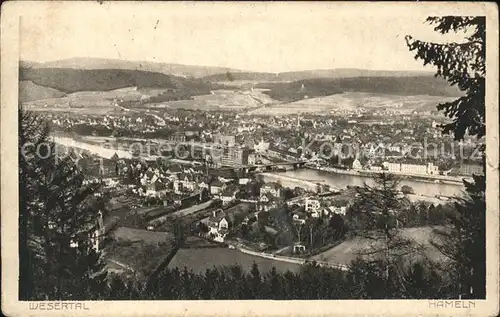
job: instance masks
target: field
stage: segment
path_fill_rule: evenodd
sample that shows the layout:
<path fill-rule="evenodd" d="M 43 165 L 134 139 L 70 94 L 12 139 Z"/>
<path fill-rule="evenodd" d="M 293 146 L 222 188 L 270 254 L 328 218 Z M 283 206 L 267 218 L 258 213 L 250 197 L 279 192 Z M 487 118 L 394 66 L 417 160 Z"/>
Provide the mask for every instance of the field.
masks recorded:
<path fill-rule="evenodd" d="M 165 232 L 154 232 L 143 230 L 119 227 L 112 234 L 114 239 L 104 250 L 104 256 L 108 263 L 108 269 L 117 272 L 133 272 L 144 275 L 147 275 L 156 269 L 174 250 L 174 239 L 173 235 Z"/>
<path fill-rule="evenodd" d="M 425 76 L 430 77 L 432 73 L 417 71 L 391 71 L 369 70 L 349 68 L 339 68 L 335 69 L 322 69 L 298 71 L 293 71 L 278 73 L 250 72 L 240 71 L 230 71 L 229 75 L 225 72 L 204 77 L 204 79 L 212 81 L 221 82 L 227 81 L 231 79 L 234 82 L 244 81 L 263 82 L 281 82 L 279 83 L 319 78 L 336 78 L 371 77 L 406 77 Z"/>
<path fill-rule="evenodd" d="M 153 72 L 124 69 L 83 69 L 61 68 L 25 68 L 21 67 L 19 71 L 20 80 L 19 99 L 25 106 L 37 110 L 41 108 L 56 108 L 60 111 L 67 111 L 72 112 L 72 108 L 114 107 L 118 104 L 130 106 L 147 99 L 161 102 L 173 100 L 190 100 L 193 96 L 209 94 L 211 90 L 219 89 L 221 86 L 198 79 L 179 77 Z"/>
<path fill-rule="evenodd" d="M 333 112 L 345 110 L 346 111 L 353 111 L 359 109 L 379 109 L 398 110 L 404 113 L 410 113 L 415 110 L 420 112 L 425 111 L 435 111 L 437 104 L 456 99 L 453 97 L 446 97 L 422 95 L 414 96 L 404 96 L 356 92 L 345 92 L 347 93 L 338 94 L 315 98 L 306 99 L 294 102 L 269 106 L 251 111 L 252 114 L 261 115 L 291 115 L 299 113 L 305 113 L 322 114 L 327 115 Z"/>
<path fill-rule="evenodd" d="M 107 268 L 117 273 L 132 273 L 144 276 L 147 276 L 156 270 L 158 266 L 166 261 L 170 255 L 171 256 L 175 249 L 173 243 L 163 243 L 158 245 L 141 242 L 126 244 L 123 242 L 114 242 L 105 248 L 104 257 L 107 263 Z"/>
<path fill-rule="evenodd" d="M 180 249 L 168 265 L 169 268 L 174 268 L 176 267 L 182 270 L 186 267 L 196 273 L 204 273 L 206 269 L 210 269 L 214 267 L 226 266 L 238 264 L 247 272 L 249 272 L 254 261 L 258 265 L 261 272 L 268 272 L 274 265 L 278 271 L 283 272 L 289 270 L 293 272 L 298 272 L 300 269 L 300 265 L 286 262 L 276 261 L 245 254 L 236 250 L 232 250 L 227 248 L 190 248 L 188 249 Z"/>
<path fill-rule="evenodd" d="M 20 95 L 20 101 L 29 106 L 38 107 L 47 107 L 70 108 L 103 107 L 114 107 L 117 101 L 138 101 L 145 98 L 156 96 L 166 89 L 153 89 L 130 87 L 107 91 L 83 91 L 71 93 L 64 95 L 54 95 L 35 93 L 41 90 L 53 92 L 57 90 L 32 84 L 23 85 L 25 93 Z"/>
<path fill-rule="evenodd" d="M 117 240 L 128 241 L 133 243 L 136 242 L 143 242 L 147 244 L 155 244 L 166 243 L 171 242 L 174 238 L 172 234 L 165 232 L 157 232 L 138 229 L 129 228 L 123 227 L 118 227 L 113 233 L 113 237 Z"/>
<path fill-rule="evenodd" d="M 461 95 L 455 87 L 450 87 L 446 81 L 435 78 L 428 73 L 373 71 L 354 69 L 312 70 L 277 74 L 273 73 L 237 72 L 226 73 L 230 69 L 197 66 L 117 61 L 98 59 L 69 59 L 56 62 L 38 64 L 22 63 L 19 70 L 20 86 L 20 102 L 32 110 L 57 111 L 103 114 L 112 111 L 127 111 L 121 107 L 150 108 L 177 108 L 211 110 L 255 110 L 254 114 L 279 115 L 294 114 L 298 112 L 328 113 L 335 109 L 350 109 L 364 107 L 403 108 L 407 110 L 435 107 L 437 99 Z M 203 79 L 170 75 L 174 73 L 190 74 L 197 77 L 209 74 Z M 113 70 L 107 68 L 114 64 Z M 437 96 L 433 98 L 422 94 Z"/>
<path fill-rule="evenodd" d="M 35 92 L 32 85 L 27 85 L 32 88 L 27 88 L 21 91 L 20 100 L 24 107 L 37 111 L 88 113 L 102 114 L 114 112 L 124 113 L 129 110 L 117 105 L 116 100 L 120 100 L 126 102 L 138 102 L 138 104 L 132 106 L 135 110 L 152 109 L 179 109 L 222 110 L 245 110 L 252 109 L 277 102 L 260 91 L 256 90 L 252 92 L 248 91 L 216 90 L 211 94 L 207 94 L 195 96 L 188 100 L 168 101 L 143 103 L 139 103 L 142 100 L 157 96 L 163 93 L 166 89 L 154 88 L 141 88 L 131 87 L 109 91 L 85 91 L 73 93 L 65 95 L 61 93 L 57 96 L 57 90 L 50 89 L 43 87 L 38 87 Z M 48 97 L 50 98 L 38 99 L 40 97 Z M 55 98 L 49 97 L 60 96 Z"/>
<path fill-rule="evenodd" d="M 220 243 L 215 242 L 211 240 L 201 238 L 196 236 L 190 235 L 191 236 L 187 236 L 183 243 L 182 248 L 184 249 L 193 248 L 197 249 L 202 248 L 221 248 L 221 247 Z"/>
<path fill-rule="evenodd" d="M 175 218 L 180 217 L 184 217 L 203 210 L 208 208 L 213 204 L 215 200 L 214 201 L 213 199 L 206 202 L 189 207 L 175 212 L 169 215 L 171 217 Z"/>
<path fill-rule="evenodd" d="M 413 96 L 424 95 L 456 97 L 461 95 L 458 89 L 449 85 L 445 80 L 432 77 L 433 76 L 412 76 L 410 77 L 364 77 L 342 78 L 315 78 L 287 83 L 269 83 L 256 85 L 259 88 L 268 88 L 269 90 L 265 92 L 274 99 L 286 102 L 290 102 L 310 98 L 314 98 L 348 92 L 360 92 L 384 94 L 403 96 Z"/>
<path fill-rule="evenodd" d="M 361 250 L 370 248 L 371 244 L 371 241 L 360 239 L 350 239 L 340 244 L 333 248 L 312 257 L 311 260 L 335 262 L 341 264 L 348 264 L 357 257 L 357 253 Z M 413 239 L 418 243 L 423 245 L 425 248 L 425 254 L 432 260 L 440 260 L 444 258 L 429 242 L 430 239 L 434 239 L 432 232 L 432 228 L 428 227 L 419 227 L 417 228 L 411 228 L 403 229 L 403 235 L 408 238 Z"/>
<path fill-rule="evenodd" d="M 169 101 L 158 103 L 150 103 L 143 106 L 145 108 L 170 108 L 175 109 L 179 108 L 190 109 L 213 110 L 245 110 L 260 107 L 266 104 L 270 104 L 275 102 L 273 99 L 259 91 L 249 92 L 251 91 L 214 90 L 212 94 L 195 96 L 190 100 Z"/>
<path fill-rule="evenodd" d="M 139 111 L 146 109 L 186 109 L 243 111 L 258 115 L 292 115 L 301 112 L 327 115 L 341 110 L 352 111 L 360 108 L 398 110 L 408 114 L 415 110 L 420 112 L 436 110 L 436 105 L 441 102 L 456 99 L 457 91 L 446 82 L 429 76 L 397 77 L 315 78 L 290 82 L 261 82 L 257 84 L 247 79 L 232 82 L 212 83 L 200 79 L 171 76 L 160 73 L 122 69 L 89 69 L 83 70 L 60 68 L 20 68 L 20 102 L 27 108 L 37 111 L 58 111 L 95 114 L 104 114 L 112 112 L 125 113 L 132 107 Z M 255 76 L 274 80 L 277 74 L 250 74 L 251 79 Z M 305 77 L 314 74 L 319 75 L 318 71 L 314 71 Z M 238 76 L 247 76 L 240 72 Z"/>
<path fill-rule="evenodd" d="M 40 86 L 53 88 L 66 93 L 71 93 L 85 91 L 109 91 L 129 87 L 144 87 L 167 88 L 178 90 L 194 91 L 203 88 L 208 91 L 213 88 L 212 84 L 198 79 L 179 77 L 156 72 L 152 72 L 139 70 L 121 69 L 84 69 L 62 68 L 26 68 L 20 67 L 19 72 L 19 78 L 23 81 L 31 81 Z"/>
<path fill-rule="evenodd" d="M 30 81 L 19 81 L 19 98 L 20 102 L 23 102 L 37 100 L 55 98 L 59 98 L 65 96 L 65 93 L 53 88 L 45 87 L 37 85 Z"/>
<path fill-rule="evenodd" d="M 49 107 L 29 106 L 23 105 L 24 109 L 35 112 L 42 113 L 54 113 L 52 114 L 61 113 L 68 114 L 77 116 L 78 115 L 91 115 L 98 116 L 124 114 L 123 110 L 119 109 L 115 107 L 109 107 L 105 106 L 101 107 L 77 108 L 61 107 Z"/>

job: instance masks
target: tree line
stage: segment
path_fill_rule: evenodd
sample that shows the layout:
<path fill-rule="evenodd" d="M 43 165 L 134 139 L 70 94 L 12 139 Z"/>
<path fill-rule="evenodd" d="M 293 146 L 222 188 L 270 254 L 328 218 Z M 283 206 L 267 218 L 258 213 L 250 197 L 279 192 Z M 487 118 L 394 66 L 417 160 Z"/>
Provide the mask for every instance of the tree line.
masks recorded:
<path fill-rule="evenodd" d="M 352 263 L 350 271 L 346 272 L 336 269 L 320 267 L 314 263 L 308 264 L 296 273 L 290 271 L 279 272 L 274 267 L 267 272 L 260 271 L 258 265 L 254 263 L 248 273 L 239 265 L 208 269 L 202 273 L 195 273 L 187 268 L 181 269 L 177 268 L 164 270 L 156 279 L 147 283 L 128 283 L 117 277 L 112 277 L 108 288 L 103 289 L 102 297 L 113 300 L 185 300 L 236 299 L 260 299 L 283 300 L 306 299 L 393 299 L 409 298 L 414 299 L 439 298 L 453 298 L 457 296 L 453 284 L 447 283 L 445 277 L 421 263 L 417 263 L 405 270 L 403 276 L 406 281 L 405 287 L 401 287 L 399 280 L 400 273 L 391 270 L 387 278 L 383 277 L 384 266 L 379 262 L 368 263 L 358 259 Z"/>

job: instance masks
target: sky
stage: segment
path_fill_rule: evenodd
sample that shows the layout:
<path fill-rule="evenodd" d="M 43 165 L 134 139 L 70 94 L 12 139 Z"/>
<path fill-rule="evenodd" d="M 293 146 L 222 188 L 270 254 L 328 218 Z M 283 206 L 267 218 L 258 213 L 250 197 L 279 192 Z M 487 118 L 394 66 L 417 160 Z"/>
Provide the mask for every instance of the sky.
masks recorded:
<path fill-rule="evenodd" d="M 412 7 L 401 7 L 397 10 L 365 2 L 356 6 L 339 3 L 258 3 L 230 4 L 221 2 L 209 3 L 175 3 L 128 5 L 105 3 L 101 5 L 66 2 L 36 10 L 29 10 L 23 14 L 20 24 L 20 59 L 41 62 L 76 57 L 94 57 L 211 66 L 220 66 L 252 71 L 273 72 L 313 69 L 354 68 L 381 70 L 433 70 L 423 67 L 421 61 L 415 61 L 404 40 L 405 35 L 409 34 L 419 39 L 430 41 L 460 41 L 465 36 L 461 34 L 446 37 L 434 31 L 433 27 L 423 23 L 432 10 L 416 10 Z"/>

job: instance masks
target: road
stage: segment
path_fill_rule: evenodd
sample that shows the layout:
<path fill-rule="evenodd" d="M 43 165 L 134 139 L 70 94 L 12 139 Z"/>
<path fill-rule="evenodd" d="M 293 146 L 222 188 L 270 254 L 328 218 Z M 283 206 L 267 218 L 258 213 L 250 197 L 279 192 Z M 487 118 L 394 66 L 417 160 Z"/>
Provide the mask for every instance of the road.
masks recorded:
<path fill-rule="evenodd" d="M 276 261 L 286 262 L 291 263 L 303 265 L 309 261 L 307 259 L 294 257 L 279 256 L 274 254 L 262 252 L 258 252 L 247 249 L 243 247 L 241 243 L 234 243 L 227 241 L 225 242 L 229 245 L 231 245 L 241 252 L 247 254 L 264 258 L 270 259 Z M 345 271 L 349 270 L 349 267 L 345 265 L 337 263 L 322 261 L 315 261 L 319 266 L 326 267 L 336 268 Z"/>
<path fill-rule="evenodd" d="M 135 273 L 135 270 L 131 267 L 128 265 L 113 259 L 108 259 L 108 261 L 113 263 L 119 266 L 131 271 L 131 272 Z"/>

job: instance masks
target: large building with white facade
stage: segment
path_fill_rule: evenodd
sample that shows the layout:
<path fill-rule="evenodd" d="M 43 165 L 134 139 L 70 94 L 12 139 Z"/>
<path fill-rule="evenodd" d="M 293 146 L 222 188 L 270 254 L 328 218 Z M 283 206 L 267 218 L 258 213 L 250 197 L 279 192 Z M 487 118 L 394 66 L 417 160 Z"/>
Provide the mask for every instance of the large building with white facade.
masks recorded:
<path fill-rule="evenodd" d="M 213 163 L 217 166 L 223 166 L 236 167 L 245 166 L 249 164 L 249 149 L 245 147 L 240 147 L 237 146 L 233 147 L 227 147 L 220 149 L 212 151 L 212 159 Z"/>
<path fill-rule="evenodd" d="M 432 163 L 428 163 L 425 165 L 416 164 L 412 164 L 394 163 L 385 162 L 381 165 L 383 165 L 384 169 L 389 172 L 396 173 L 413 174 L 428 175 L 439 175 L 439 168 Z"/>
<path fill-rule="evenodd" d="M 320 203 L 318 200 L 312 199 L 307 198 L 305 201 L 305 208 L 306 212 L 317 212 L 320 208 Z"/>

